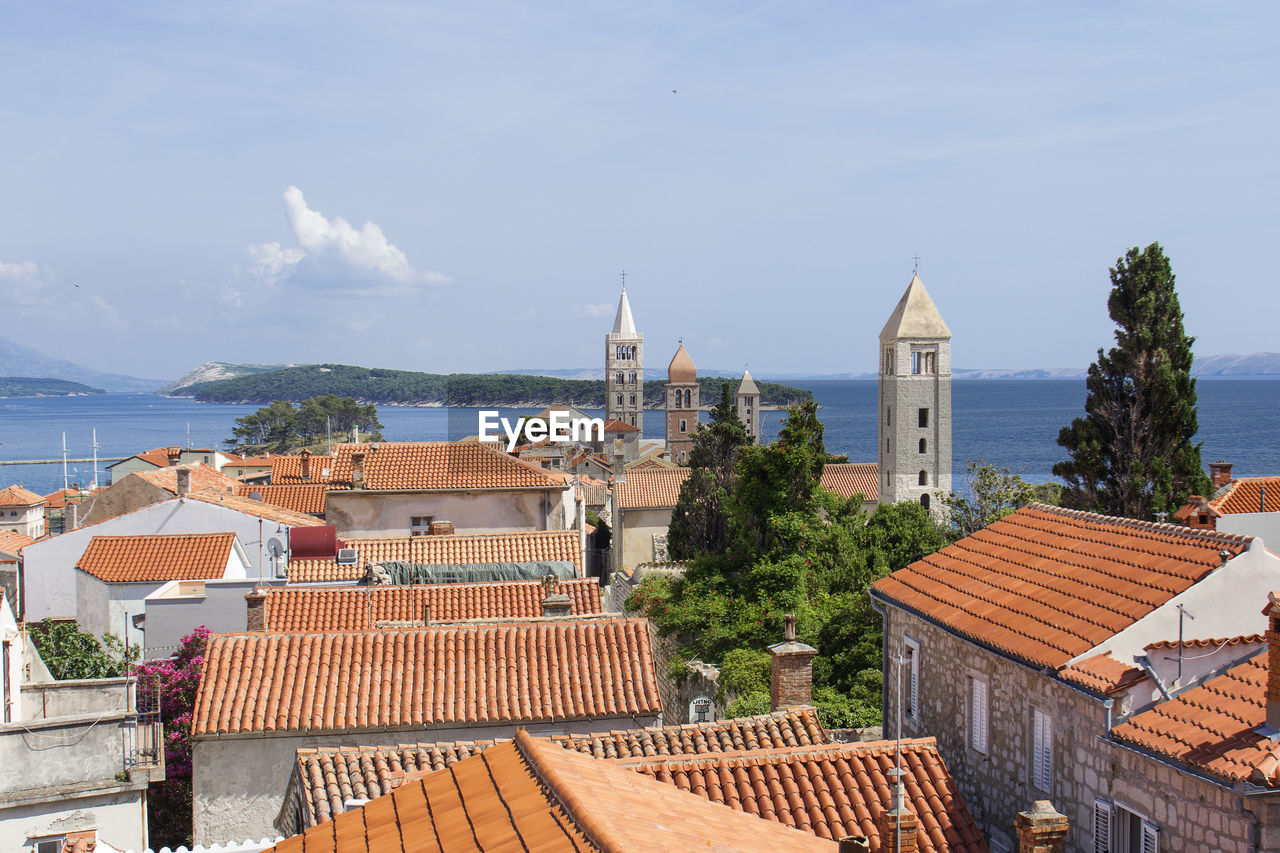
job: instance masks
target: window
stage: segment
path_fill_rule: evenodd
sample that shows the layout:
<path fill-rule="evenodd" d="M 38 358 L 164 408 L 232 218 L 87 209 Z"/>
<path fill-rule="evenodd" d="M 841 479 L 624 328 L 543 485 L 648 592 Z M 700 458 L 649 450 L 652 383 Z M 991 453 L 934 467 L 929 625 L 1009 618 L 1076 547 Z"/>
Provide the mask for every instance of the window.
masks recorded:
<path fill-rule="evenodd" d="M 919 642 L 907 636 L 904 641 L 907 671 L 904 675 L 906 680 L 905 698 L 903 712 L 905 717 L 912 720 L 918 719 L 919 653 Z"/>
<path fill-rule="evenodd" d="M 616 382 L 619 384 L 623 384 L 624 380 L 624 374 L 620 372 L 616 374 Z"/>
<path fill-rule="evenodd" d="M 681 408 L 681 401 L 682 397 L 679 390 L 675 390 L 674 393 L 673 408 Z"/>
<path fill-rule="evenodd" d="M 918 485 L 928 485 L 928 474 L 926 470 L 921 470 L 918 475 Z"/>
<path fill-rule="evenodd" d="M 635 407 L 636 403 L 636 395 L 632 394 L 631 396 L 630 394 L 630 405 Z"/>
<path fill-rule="evenodd" d="M 681 419 L 679 422 L 679 431 L 684 434 L 687 430 L 687 423 L 685 419 Z"/>
<path fill-rule="evenodd" d="M 434 519 L 434 516 L 411 516 L 410 521 L 410 536 L 425 536 L 430 534 L 430 526 Z"/>
<path fill-rule="evenodd" d="M 47 838 L 38 840 L 33 843 L 33 853 L 60 853 L 64 843 L 64 837 L 59 837 L 55 838 Z"/>
<path fill-rule="evenodd" d="M 921 374 L 924 358 L 924 354 L 915 350 L 911 354 L 911 374 Z"/>
<path fill-rule="evenodd" d="M 927 441 L 924 437 L 919 440 L 919 453 L 923 454 L 927 452 Z"/>
<path fill-rule="evenodd" d="M 634 372 L 630 374 L 629 382 L 632 384 L 636 383 L 637 379 L 636 372 L 635 374 Z"/>
<path fill-rule="evenodd" d="M 885 420 L 886 422 L 886 426 L 892 426 L 891 417 L 891 407 L 886 407 L 886 416 Z"/>
<path fill-rule="evenodd" d="M 1049 715 L 1038 709 L 1032 709 L 1031 783 L 1037 789 L 1047 794 L 1051 793 L 1051 786 L 1053 762 L 1052 737 L 1052 724 Z"/>
<path fill-rule="evenodd" d="M 690 408 L 692 404 L 691 401 L 691 389 L 686 389 L 684 392 L 684 408 Z"/>
<path fill-rule="evenodd" d="M 922 494 L 920 497 L 920 503 L 927 511 L 930 507 L 930 496 L 927 494 Z"/>
<path fill-rule="evenodd" d="M 1159 828 L 1144 817 L 1124 807 L 1098 798 L 1094 804 L 1094 841 L 1093 850 L 1097 853 L 1159 853 Z"/>
<path fill-rule="evenodd" d="M 988 720 L 988 685 L 985 679 L 974 676 L 969 676 L 969 691 L 968 738 L 970 747 L 976 751 L 985 754 L 987 750 Z"/>
<path fill-rule="evenodd" d="M 930 352 L 926 354 L 925 372 L 931 374 L 936 374 L 937 370 L 936 361 L 936 353 Z"/>
<path fill-rule="evenodd" d="M 920 408 L 918 411 L 918 426 L 921 428 L 927 428 L 929 425 L 929 408 Z"/>
<path fill-rule="evenodd" d="M 619 394 L 618 396 L 617 394 L 617 406 L 620 406 L 619 407 L 623 405 L 623 395 Z"/>

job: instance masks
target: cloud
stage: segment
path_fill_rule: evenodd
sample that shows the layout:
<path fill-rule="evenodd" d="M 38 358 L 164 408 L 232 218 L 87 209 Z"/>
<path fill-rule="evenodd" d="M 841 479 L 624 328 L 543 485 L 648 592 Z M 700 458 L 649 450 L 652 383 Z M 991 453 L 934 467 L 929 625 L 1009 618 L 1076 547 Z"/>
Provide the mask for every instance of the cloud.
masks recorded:
<path fill-rule="evenodd" d="M 62 329 L 71 326 L 90 328 L 112 327 L 118 329 L 125 327 L 115 307 L 87 286 L 82 288 L 73 282 L 65 282 L 51 269 L 31 261 L 13 262 L 0 261 L 0 304 L 4 305 L 8 316 L 31 319 L 33 328 L 56 320 L 56 327 Z"/>
<path fill-rule="evenodd" d="M 572 316 L 575 318 L 589 318 L 606 317 L 613 311 L 613 305 L 606 303 L 599 304 L 588 304 L 575 306 Z"/>
<path fill-rule="evenodd" d="M 248 246 L 249 272 L 269 285 L 295 280 L 299 283 L 319 289 L 331 288 L 349 293 L 368 292 L 404 292 L 415 286 L 445 284 L 453 280 L 440 272 L 415 270 L 404 252 L 390 242 L 378 224 L 367 222 L 358 229 L 341 217 L 328 218 L 308 206 L 301 190 L 290 185 L 283 194 L 287 218 L 297 246 L 287 247 L 276 241 Z"/>

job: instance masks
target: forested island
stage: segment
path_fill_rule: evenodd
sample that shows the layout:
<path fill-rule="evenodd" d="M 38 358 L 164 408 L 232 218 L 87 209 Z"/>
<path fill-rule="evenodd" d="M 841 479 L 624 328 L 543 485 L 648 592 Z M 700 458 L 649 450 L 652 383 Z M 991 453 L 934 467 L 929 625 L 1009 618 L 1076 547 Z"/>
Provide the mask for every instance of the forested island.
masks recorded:
<path fill-rule="evenodd" d="M 51 378 L 13 377 L 0 377 L 0 397 L 34 397 L 99 395 L 106 394 L 105 390 L 72 381 Z"/>
<path fill-rule="evenodd" d="M 567 405 L 583 408 L 601 408 L 605 398 L 605 380 L 579 380 L 511 374 L 441 374 L 330 364 L 297 366 L 191 385 L 172 392 L 171 396 L 193 397 L 199 402 L 264 404 L 279 400 L 297 402 L 324 395 L 353 398 L 365 404 L 519 408 Z M 768 382 L 758 382 L 762 405 L 785 405 L 812 399 L 808 390 Z M 719 400 L 721 385 L 728 380 L 734 389 L 737 381 L 705 376 L 699 380 L 704 401 Z M 644 383 L 645 406 L 658 408 L 663 404 L 663 380 L 649 380 Z"/>

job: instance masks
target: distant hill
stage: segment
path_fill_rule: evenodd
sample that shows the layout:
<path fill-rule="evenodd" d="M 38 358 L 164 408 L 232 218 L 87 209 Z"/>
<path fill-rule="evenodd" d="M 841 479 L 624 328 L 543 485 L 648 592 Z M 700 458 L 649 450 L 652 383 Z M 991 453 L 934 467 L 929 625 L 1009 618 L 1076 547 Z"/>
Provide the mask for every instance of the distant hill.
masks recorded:
<path fill-rule="evenodd" d="M 1247 355 L 1222 354 L 1206 356 L 1195 361 L 1192 372 L 1195 376 L 1207 378 L 1280 378 L 1280 353 L 1254 353 Z"/>
<path fill-rule="evenodd" d="M 106 394 L 105 390 L 62 379 L 22 377 L 0 377 L 0 397 L 29 397 L 95 395 Z"/>
<path fill-rule="evenodd" d="M 159 389 L 156 393 L 168 396 L 190 396 L 174 394 L 175 392 L 195 385 L 242 376 L 282 369 L 295 366 L 291 364 L 237 364 L 213 361 L 208 361 L 189 371 L 178 379 Z"/>
<path fill-rule="evenodd" d="M 294 402 L 326 394 L 355 398 L 363 403 L 399 405 L 486 406 L 518 408 L 569 405 L 582 408 L 601 408 L 605 398 L 604 379 L 582 380 L 526 375 L 498 374 L 438 374 L 332 364 L 297 366 L 190 385 L 169 394 L 194 398 L 202 402 L 266 404 L 279 399 Z M 810 398 L 807 390 L 758 381 L 763 404 L 776 405 Z M 705 403 L 718 401 L 722 379 L 706 377 L 700 379 Z M 659 406 L 663 397 L 662 381 L 652 380 L 645 383 L 645 405 Z"/>
<path fill-rule="evenodd" d="M 0 364 L 4 365 L 5 372 L 15 377 L 26 378 L 53 378 L 88 384 L 106 391 L 121 392 L 146 392 L 155 391 L 163 384 L 163 380 L 145 379 L 123 375 L 104 373 L 67 361 L 50 357 L 35 349 L 23 346 L 5 338 L 0 338 Z"/>

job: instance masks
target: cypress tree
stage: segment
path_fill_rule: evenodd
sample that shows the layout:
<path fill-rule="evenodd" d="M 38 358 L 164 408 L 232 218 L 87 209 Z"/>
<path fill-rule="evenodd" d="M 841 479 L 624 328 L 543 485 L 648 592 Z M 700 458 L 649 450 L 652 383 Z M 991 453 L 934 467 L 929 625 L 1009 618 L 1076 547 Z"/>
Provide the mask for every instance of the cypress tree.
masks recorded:
<path fill-rule="evenodd" d="M 699 425 L 693 436 L 693 445 L 689 459 L 691 471 L 682 487 L 668 530 L 668 552 L 674 560 L 688 560 L 703 554 L 722 552 L 727 544 L 728 520 L 724 501 L 735 480 L 739 450 L 750 443 L 750 439 L 734 407 L 729 382 L 722 383 L 720 400 L 710 413 L 710 423 Z"/>
<path fill-rule="evenodd" d="M 1099 348 L 1097 361 L 1088 368 L 1086 414 L 1061 430 L 1058 442 L 1072 457 L 1053 466 L 1053 472 L 1067 482 L 1062 505 L 1125 517 L 1148 519 L 1180 507 L 1191 493 L 1205 493 L 1209 484 L 1201 466 L 1200 445 L 1191 443 L 1198 429 L 1195 382 L 1191 375 L 1193 338 L 1186 336 L 1170 263 L 1157 242 L 1141 250 L 1134 246 L 1110 271 L 1112 289 L 1108 302 L 1109 315 L 1117 325 L 1115 346 L 1105 353 Z"/>

